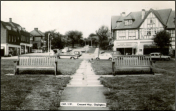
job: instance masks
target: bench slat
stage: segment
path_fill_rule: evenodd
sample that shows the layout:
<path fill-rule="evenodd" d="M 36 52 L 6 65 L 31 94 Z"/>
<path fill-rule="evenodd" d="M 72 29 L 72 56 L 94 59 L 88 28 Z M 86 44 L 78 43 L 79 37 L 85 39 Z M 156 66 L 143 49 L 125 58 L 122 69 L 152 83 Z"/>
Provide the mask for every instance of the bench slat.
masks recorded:
<path fill-rule="evenodd" d="M 18 68 L 56 68 L 53 66 L 15 66 Z"/>

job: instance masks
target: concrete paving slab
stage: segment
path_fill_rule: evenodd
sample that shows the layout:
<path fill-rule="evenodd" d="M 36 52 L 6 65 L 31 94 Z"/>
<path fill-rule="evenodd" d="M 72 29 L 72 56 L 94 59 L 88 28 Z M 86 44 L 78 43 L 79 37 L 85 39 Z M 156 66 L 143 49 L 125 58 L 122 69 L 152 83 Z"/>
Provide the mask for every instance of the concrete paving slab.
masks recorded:
<path fill-rule="evenodd" d="M 71 78 L 72 78 L 70 82 L 65 89 L 61 97 L 61 102 L 81 102 L 102 103 L 106 103 L 106 99 L 103 93 L 103 92 L 108 89 L 106 88 L 102 85 L 98 79 L 100 78 L 100 76 L 95 74 L 91 66 L 91 64 L 84 60 L 81 64 L 79 68 L 74 75 L 71 76 Z M 83 107 L 73 106 L 75 107 L 69 106 L 62 106 L 58 109 L 61 110 L 109 110 L 109 108 L 107 107 Z"/>
<path fill-rule="evenodd" d="M 75 88 L 66 87 L 61 98 L 61 102 L 93 102 L 106 103 L 106 99 L 103 93 L 103 92 L 107 90 L 105 87 L 95 87 L 91 88 L 87 87 L 73 87 Z"/>

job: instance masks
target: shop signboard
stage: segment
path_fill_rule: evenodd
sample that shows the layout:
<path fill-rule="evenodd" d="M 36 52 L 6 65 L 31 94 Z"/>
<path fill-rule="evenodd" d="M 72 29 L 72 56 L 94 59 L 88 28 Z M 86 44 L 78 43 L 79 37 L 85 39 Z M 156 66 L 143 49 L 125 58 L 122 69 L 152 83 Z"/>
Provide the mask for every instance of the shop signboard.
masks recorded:
<path fill-rule="evenodd" d="M 116 47 L 119 48 L 134 47 L 134 49 L 137 45 L 137 43 L 116 43 Z"/>

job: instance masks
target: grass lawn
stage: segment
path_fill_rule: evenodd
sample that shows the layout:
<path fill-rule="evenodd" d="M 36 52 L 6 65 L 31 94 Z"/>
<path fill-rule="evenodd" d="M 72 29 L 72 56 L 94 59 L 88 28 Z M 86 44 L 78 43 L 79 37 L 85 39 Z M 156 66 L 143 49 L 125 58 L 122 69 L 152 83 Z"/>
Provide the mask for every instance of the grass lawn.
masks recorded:
<path fill-rule="evenodd" d="M 93 63 L 91 64 L 94 71 L 97 75 L 112 75 L 112 61 L 108 60 L 100 60 L 96 61 L 98 60 L 93 60 Z"/>
<path fill-rule="evenodd" d="M 63 90 L 67 83 L 69 82 L 70 78 L 68 77 L 56 77 L 52 75 L 27 75 L 23 74 L 14 76 L 6 75 L 5 74 L 13 73 L 14 68 L 13 61 L 15 60 L 7 60 L 1 59 L 1 110 L 57 110 L 59 106 L 60 97 Z M 59 59 L 60 63 L 58 66 L 60 73 L 65 74 L 73 74 L 79 66 L 78 64 L 82 61 L 80 60 L 75 60 Z M 54 70 L 53 73 L 54 75 Z"/>
<path fill-rule="evenodd" d="M 147 76 L 136 76 L 116 77 L 105 77 L 100 79 L 102 84 L 106 87 L 110 89 L 104 93 L 108 101 L 107 103 L 112 110 L 175 110 L 175 61 L 157 61 L 156 63 L 156 67 L 153 72 L 161 73 L 163 75 Z M 104 65 L 100 65 L 100 69 L 104 69 L 102 68 L 106 66 Z M 107 73 L 109 71 L 108 67 L 107 69 Z M 99 65 L 95 65 L 97 66 L 96 69 Z M 92 66 L 96 66 L 94 65 L 92 64 Z M 104 60 L 103 62 L 100 63 L 104 63 Z"/>

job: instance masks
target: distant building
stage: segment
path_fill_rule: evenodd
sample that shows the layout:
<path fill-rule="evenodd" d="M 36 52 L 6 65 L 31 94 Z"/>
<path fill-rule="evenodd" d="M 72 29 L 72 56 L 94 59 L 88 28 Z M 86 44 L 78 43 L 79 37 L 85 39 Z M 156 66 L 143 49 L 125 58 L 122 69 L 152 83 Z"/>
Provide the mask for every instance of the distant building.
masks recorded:
<path fill-rule="evenodd" d="M 32 45 L 33 43 L 33 51 L 31 52 L 34 52 L 38 50 L 42 50 L 40 51 L 45 50 L 46 50 L 46 44 L 45 37 L 44 33 L 39 30 L 37 29 L 39 28 L 34 28 L 34 30 L 30 32 L 31 36 L 31 40 L 30 38 Z"/>
<path fill-rule="evenodd" d="M 30 33 L 25 30 L 25 28 L 22 28 L 19 24 L 12 22 L 12 17 L 11 19 L 10 17 L 9 22 L 7 22 L 1 21 L 1 56 L 15 55 L 26 54 L 24 53 L 29 53 L 32 46 L 32 44 L 30 44 Z"/>
<path fill-rule="evenodd" d="M 124 11 L 120 16 L 112 16 L 111 19 L 111 25 L 112 35 L 114 39 L 115 37 L 113 50 L 115 51 L 119 51 L 123 54 L 127 54 L 126 53 L 130 54 L 139 55 L 148 54 L 153 50 L 150 50 L 154 47 L 156 47 L 152 39 L 156 33 L 162 30 L 166 30 L 166 31 L 170 32 L 172 41 L 171 43 L 172 45 L 173 46 L 169 47 L 170 52 L 174 53 L 175 55 L 175 11 L 174 11 L 171 9 L 165 9 L 157 10 L 151 9 L 148 11 L 147 11 L 143 9 L 141 11 L 135 12 L 130 12 L 127 16 Z"/>

